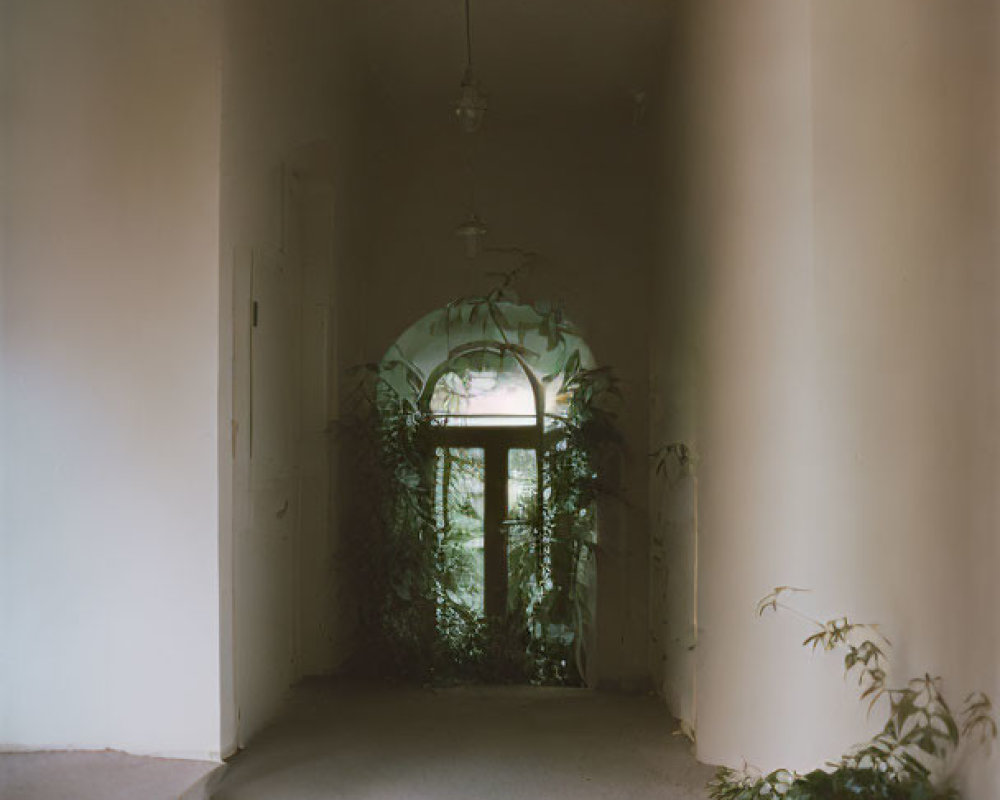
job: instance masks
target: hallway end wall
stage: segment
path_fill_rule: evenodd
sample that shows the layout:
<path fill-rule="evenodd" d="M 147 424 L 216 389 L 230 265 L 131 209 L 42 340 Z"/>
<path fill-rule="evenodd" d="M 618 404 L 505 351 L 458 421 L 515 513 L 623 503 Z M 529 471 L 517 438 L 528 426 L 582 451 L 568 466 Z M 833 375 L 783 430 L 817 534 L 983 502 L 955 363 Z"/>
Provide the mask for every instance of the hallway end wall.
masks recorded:
<path fill-rule="evenodd" d="M 646 641 L 648 597 L 647 456 L 647 349 L 645 333 L 648 291 L 653 255 L 652 182 L 647 163 L 655 141 L 649 128 L 633 127 L 629 105 L 572 109 L 555 104 L 517 119 L 500 105 L 473 142 L 458 129 L 448 109 L 450 85 L 442 81 L 443 93 L 401 125 L 373 114 L 370 123 L 364 255 L 344 286 L 350 300 L 341 330 L 341 369 L 380 360 L 396 338 L 415 320 L 459 297 L 480 295 L 496 283 L 498 274 L 519 266 L 516 254 L 488 252 L 469 260 L 453 230 L 468 212 L 469 172 L 465 161 L 474 146 L 478 209 L 490 227 L 486 247 L 521 248 L 539 255 L 515 286 L 523 302 L 560 302 L 602 365 L 611 366 L 622 380 L 624 398 L 620 418 L 626 444 L 621 469 L 625 500 L 609 500 L 602 508 L 597 576 L 596 683 L 633 691 L 648 687 Z"/>

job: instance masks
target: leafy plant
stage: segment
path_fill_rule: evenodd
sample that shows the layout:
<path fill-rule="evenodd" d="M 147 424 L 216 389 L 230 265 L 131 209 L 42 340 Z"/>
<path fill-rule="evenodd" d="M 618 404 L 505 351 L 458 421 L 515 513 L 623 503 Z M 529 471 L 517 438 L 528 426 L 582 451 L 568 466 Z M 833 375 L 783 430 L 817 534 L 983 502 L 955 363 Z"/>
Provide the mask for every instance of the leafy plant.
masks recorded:
<path fill-rule="evenodd" d="M 891 645 L 875 625 L 854 623 L 844 617 L 823 621 L 813 620 L 785 602 L 786 595 L 803 590 L 781 585 L 757 603 L 758 616 L 784 609 L 808 621 L 815 629 L 802 643 L 809 648 L 843 652 L 846 675 L 856 676 L 861 700 L 867 701 L 870 714 L 885 700 L 886 720 L 879 734 L 823 768 L 802 775 L 783 768 L 762 776 L 749 769 L 720 768 L 708 786 L 709 796 L 714 800 L 849 800 L 958 800 L 958 791 L 948 783 L 947 765 L 965 738 L 976 737 L 981 744 L 997 738 L 997 725 L 989 697 L 979 691 L 968 695 L 960 713 L 956 716 L 944 697 L 941 678 L 925 674 L 899 687 L 889 686 L 887 653 Z"/>
<path fill-rule="evenodd" d="M 350 415 L 342 430 L 359 491 L 355 493 L 352 548 L 366 664 L 376 664 L 384 674 L 435 682 L 461 681 L 579 683 L 585 671 L 590 562 L 596 551 L 596 501 L 602 493 L 615 491 L 603 477 L 602 460 L 621 443 L 612 408 L 620 393 L 616 377 L 609 368 L 590 369 L 584 365 L 575 332 L 557 306 L 518 307 L 514 288 L 517 271 L 500 275 L 498 284 L 484 295 L 457 299 L 447 304 L 430 326 L 431 333 L 447 342 L 447 368 L 457 374 L 513 358 L 526 371 L 532 363 L 558 364 L 554 370 L 537 378 L 547 389 L 569 399 L 564 415 L 546 419 L 546 433 L 539 445 L 539 489 L 524 495 L 508 524 L 509 591 L 507 614 L 492 619 L 477 611 L 470 599 L 477 580 L 468 545 L 477 528 L 477 513 L 461 486 L 474 466 L 441 446 L 435 432 L 443 420 L 428 410 L 431 394 L 441 385 L 443 403 L 457 403 L 465 388 L 460 380 L 441 381 L 441 367 L 427 376 L 399 347 L 380 363 L 358 368 Z M 475 328 L 474 340 L 452 345 L 456 330 Z M 544 351 L 544 360 L 526 346 L 528 342 Z"/>
<path fill-rule="evenodd" d="M 682 471 L 690 469 L 696 463 L 696 459 L 690 446 L 684 442 L 674 442 L 661 446 L 649 455 L 655 462 L 655 471 L 657 475 L 667 476 L 673 464 Z"/>

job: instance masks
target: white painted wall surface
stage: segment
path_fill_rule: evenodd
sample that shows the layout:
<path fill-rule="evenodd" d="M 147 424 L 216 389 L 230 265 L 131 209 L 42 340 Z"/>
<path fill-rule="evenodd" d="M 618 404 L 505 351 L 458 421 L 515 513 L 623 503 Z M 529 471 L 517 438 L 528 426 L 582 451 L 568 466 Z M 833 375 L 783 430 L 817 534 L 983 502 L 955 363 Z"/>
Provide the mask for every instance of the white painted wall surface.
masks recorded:
<path fill-rule="evenodd" d="M 210 758 L 220 754 L 217 489 L 219 101 L 219 18 L 216 3 L 199 0 L 72 0 L 6 0 L 0 7 L 0 23 L 7 45 L 2 115 L 10 129 L 3 146 L 5 219 L 0 312 L 0 349 L 4 395 L 0 428 L 4 603 L 0 689 L 7 706 L 0 743 L 17 747 L 118 748 L 132 752 Z"/>
<path fill-rule="evenodd" d="M 667 254 L 669 268 L 683 273 L 671 282 L 688 292 L 671 298 L 664 313 L 693 302 L 698 313 L 681 313 L 689 328 L 676 326 L 678 334 L 690 338 L 694 358 L 669 343 L 668 354 L 683 371 L 668 381 L 682 422 L 669 438 L 689 439 L 698 455 L 699 629 L 694 669 L 697 689 L 691 681 L 675 690 L 676 711 L 696 715 L 699 757 L 708 762 L 809 765 L 838 749 L 838 733 L 855 721 L 834 663 L 812 664 L 797 648 L 799 629 L 754 621 L 753 604 L 773 586 L 789 582 L 822 590 L 842 586 L 841 574 L 822 563 L 827 546 L 818 505 L 823 477 L 819 441 L 821 402 L 814 378 L 815 329 L 813 308 L 811 6 L 794 0 L 739 4 L 710 1 L 683 5 L 674 21 L 680 27 L 677 86 L 685 92 L 667 124 L 677 126 L 667 160 L 679 165 L 669 213 L 680 216 L 671 223 L 678 250 Z M 676 552 L 685 553 L 693 525 L 678 527 Z M 688 675 L 693 667 L 675 645 L 675 661 Z M 832 693 L 811 691 L 824 676 L 833 682 Z M 823 725 L 789 724 L 797 717 L 825 720 Z M 685 397 L 690 381 L 698 388 L 696 403 Z M 691 563 L 674 566 L 682 584 Z M 675 502 L 675 517 L 683 523 L 685 505 Z"/>
<path fill-rule="evenodd" d="M 701 628 L 695 671 L 699 757 L 719 763 L 811 768 L 865 736 L 866 726 L 835 658 L 810 655 L 797 646 L 807 631 L 792 618 L 754 621 L 752 602 L 780 582 L 814 588 L 801 602 L 809 612 L 880 621 L 894 643 L 899 679 L 928 670 L 944 677 L 952 699 L 978 687 L 1000 696 L 996 621 L 1000 468 L 998 453 L 998 254 L 997 6 L 986 2 L 752 2 L 739 5 L 701 0 L 679 6 L 668 80 L 674 87 L 674 129 L 667 138 L 663 308 L 683 297 L 698 309 L 677 343 L 660 339 L 665 406 L 676 409 L 682 422 L 663 422 L 667 435 L 692 438 L 700 453 Z M 998 761 L 971 760 L 964 780 L 970 800 L 997 796 Z M 690 686 L 683 662 L 679 679 L 668 672 L 668 684 Z"/>
<path fill-rule="evenodd" d="M 10 597 L 6 588 L 10 582 L 9 566 L 10 562 L 9 539 L 6 521 L 6 460 L 3 456 L 4 448 L 3 426 L 0 422 L 0 637 L 5 637 L 10 625 L 9 613 Z M 6 379 L 2 365 L 4 346 L 3 334 L 4 326 L 4 281 L 5 265 L 9 259 L 8 248 L 8 219 L 10 199 L 7 192 L 0 190 L 0 420 L 6 419 Z M 11 71 L 9 27 L 4 8 L 0 5 L 0 109 L 7 108 Z M 7 186 L 9 182 L 9 150 L 10 114 L 0 113 L 0 186 Z M 2 647 L 0 651 L 0 687 L 8 684 L 7 677 L 12 665 L 12 654 L 9 647 Z M 8 731 L 8 691 L 0 688 L 0 734 Z"/>
<path fill-rule="evenodd" d="M 997 237 L 997 154 L 1000 147 L 997 3 L 968 0 L 943 6 L 930 0 L 870 4 L 851 0 L 816 4 L 813 31 L 817 317 L 824 335 L 818 361 L 825 365 L 822 391 L 829 401 L 830 438 L 829 535 L 848 538 L 855 555 L 845 563 L 854 579 L 849 587 L 863 612 L 888 624 L 901 678 L 929 671 L 943 676 L 952 702 L 959 705 L 968 691 L 981 688 L 1000 698 L 997 660 L 1000 466 L 1000 254 Z M 968 800 L 989 800 L 1000 795 L 1000 759 L 969 758 Z"/>
<path fill-rule="evenodd" d="M 233 1 L 225 4 L 221 230 L 220 421 L 226 432 L 220 449 L 223 666 L 222 739 L 226 755 L 244 744 L 274 716 L 290 684 L 302 676 L 332 671 L 350 652 L 350 637 L 338 612 L 337 593 L 343 590 L 336 568 L 337 533 L 329 504 L 329 421 L 334 415 L 336 385 L 330 364 L 333 331 L 339 314 L 335 273 L 349 256 L 358 124 L 355 96 L 360 77 L 352 65 L 353 45 L 347 3 L 306 0 L 282 3 Z M 256 341 L 257 370 L 251 375 L 250 281 L 255 260 L 259 270 L 282 269 L 284 277 L 255 288 L 262 318 Z M 267 327 L 274 319 L 274 304 L 281 295 L 291 296 L 303 313 L 279 332 Z M 283 360 L 296 364 L 292 371 L 281 371 Z"/>

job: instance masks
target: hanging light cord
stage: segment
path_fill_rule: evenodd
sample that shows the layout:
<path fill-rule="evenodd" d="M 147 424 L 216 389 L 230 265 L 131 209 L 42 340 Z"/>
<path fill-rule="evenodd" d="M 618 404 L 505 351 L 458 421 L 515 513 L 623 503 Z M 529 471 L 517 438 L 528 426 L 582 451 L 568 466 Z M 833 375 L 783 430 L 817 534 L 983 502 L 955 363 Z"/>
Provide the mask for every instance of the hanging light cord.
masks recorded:
<path fill-rule="evenodd" d="M 465 150 L 465 165 L 469 184 L 470 208 L 472 214 L 476 215 L 476 179 L 473 148 L 475 143 L 470 139 Z M 470 0 L 465 0 L 466 37 L 467 49 L 467 68 L 472 68 L 472 49 Z"/>
<path fill-rule="evenodd" d="M 471 29 L 470 6 L 470 0 L 465 0 L 466 39 L 467 47 L 467 66 L 472 67 L 472 46 Z"/>
<path fill-rule="evenodd" d="M 476 137 L 472 136 L 465 136 L 462 148 L 462 157 L 466 181 L 468 184 L 470 211 L 475 216 L 477 207 L 476 164 Z"/>

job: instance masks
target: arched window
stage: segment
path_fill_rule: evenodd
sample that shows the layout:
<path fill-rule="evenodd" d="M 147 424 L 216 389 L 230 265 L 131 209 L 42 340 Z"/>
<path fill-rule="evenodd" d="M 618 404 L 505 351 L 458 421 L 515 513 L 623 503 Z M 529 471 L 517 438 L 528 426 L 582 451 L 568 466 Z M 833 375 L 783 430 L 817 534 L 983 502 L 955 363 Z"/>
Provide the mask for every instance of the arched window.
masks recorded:
<path fill-rule="evenodd" d="M 529 544 L 524 538 L 536 521 L 542 496 L 542 460 L 546 434 L 555 435 L 553 425 L 546 426 L 545 387 L 524 360 L 501 345 L 490 347 L 476 345 L 463 349 L 435 369 L 421 398 L 436 425 L 432 428 L 435 464 L 435 510 L 439 524 L 454 547 L 455 596 L 473 611 L 493 617 L 504 616 L 514 599 L 510 595 L 509 569 L 521 549 Z"/>
<path fill-rule="evenodd" d="M 592 424 L 601 412 L 593 405 L 610 373 L 596 369 L 587 345 L 559 312 L 486 297 L 449 305 L 414 324 L 392 346 L 378 368 L 380 427 L 397 477 L 389 483 L 384 516 L 386 541 L 397 542 L 402 558 L 385 566 L 392 571 L 414 564 L 414 576 L 395 572 L 386 576 L 386 584 L 393 587 L 387 608 L 398 608 L 399 619 L 415 614 L 410 625 L 436 631 L 439 652 L 451 652 L 456 661 L 473 656 L 455 643 L 478 641 L 476 652 L 506 652 L 532 680 L 578 682 L 585 679 L 584 646 L 591 620 L 591 556 L 595 542 L 595 457 L 604 426 Z M 482 636 L 513 636 L 502 641 L 482 642 Z M 414 639 L 403 636 L 399 647 L 412 647 Z M 434 621 L 419 615 L 434 608 Z M 403 631 L 392 623 L 390 639 Z"/>
<path fill-rule="evenodd" d="M 440 376 L 433 385 L 428 410 L 448 426 L 501 426 L 516 427 L 537 425 L 538 392 L 543 390 L 536 386 L 537 381 L 511 355 L 479 350 L 448 362 Z"/>

